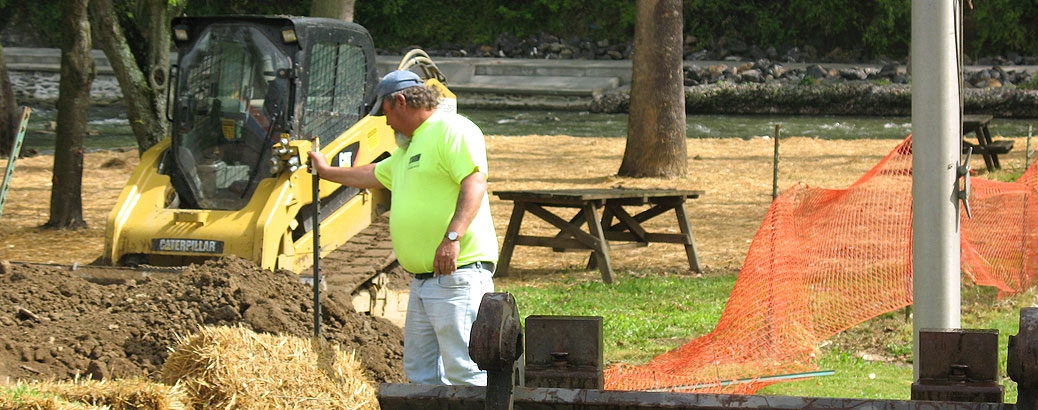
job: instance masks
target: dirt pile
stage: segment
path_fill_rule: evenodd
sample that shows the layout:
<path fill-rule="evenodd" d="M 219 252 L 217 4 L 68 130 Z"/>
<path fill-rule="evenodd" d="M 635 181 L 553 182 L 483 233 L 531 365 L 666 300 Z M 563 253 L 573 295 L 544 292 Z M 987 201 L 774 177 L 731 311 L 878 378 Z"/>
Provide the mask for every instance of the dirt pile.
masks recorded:
<path fill-rule="evenodd" d="M 146 275 L 134 280 L 104 282 L 84 279 L 95 267 L 74 271 L 54 266 L 8 263 L 0 271 L 0 306 L 10 307 L 0 317 L 0 381 L 68 379 L 78 375 L 95 379 L 124 378 L 136 376 L 155 378 L 172 348 L 181 339 L 204 326 L 241 326 L 260 333 L 281 334 L 307 338 L 313 334 L 313 299 L 310 287 L 301 283 L 297 275 L 286 271 L 272 272 L 261 269 L 251 262 L 235 257 L 228 257 L 201 265 L 193 265 L 178 273 Z M 400 328 L 388 321 L 355 312 L 346 295 L 326 293 L 322 300 L 322 337 L 346 350 L 354 350 L 374 382 L 407 382 L 402 370 L 403 333 Z"/>

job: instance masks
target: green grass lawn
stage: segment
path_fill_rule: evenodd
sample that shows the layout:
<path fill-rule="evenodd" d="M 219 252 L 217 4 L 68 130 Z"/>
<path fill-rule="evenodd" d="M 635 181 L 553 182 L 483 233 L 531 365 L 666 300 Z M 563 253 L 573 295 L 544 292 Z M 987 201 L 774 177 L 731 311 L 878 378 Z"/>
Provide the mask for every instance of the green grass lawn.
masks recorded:
<path fill-rule="evenodd" d="M 713 330 L 724 308 L 735 281 L 735 275 L 659 276 L 642 272 L 620 272 L 617 284 L 607 285 L 598 281 L 578 280 L 564 274 L 553 280 L 530 283 L 500 282 L 497 291 L 510 293 L 516 298 L 520 316 L 542 315 L 602 316 L 604 320 L 604 353 L 606 362 L 644 363 L 656 356 Z M 913 380 L 912 355 L 912 323 L 906 310 L 884 314 L 847 331 L 820 346 L 819 370 L 834 370 L 834 375 L 774 384 L 761 390 L 756 394 L 844 398 L 909 399 Z M 994 290 L 965 284 L 962 293 L 962 328 L 997 329 L 999 333 L 999 365 L 1007 403 L 1016 402 L 1016 385 L 1005 374 L 1007 336 L 1017 334 L 1020 308 L 1036 305 L 1038 293 L 1031 291 L 1000 300 Z M 860 346 L 854 344 L 875 339 L 861 336 L 884 332 L 883 346 Z M 862 351 L 878 352 L 885 360 L 870 360 Z"/>

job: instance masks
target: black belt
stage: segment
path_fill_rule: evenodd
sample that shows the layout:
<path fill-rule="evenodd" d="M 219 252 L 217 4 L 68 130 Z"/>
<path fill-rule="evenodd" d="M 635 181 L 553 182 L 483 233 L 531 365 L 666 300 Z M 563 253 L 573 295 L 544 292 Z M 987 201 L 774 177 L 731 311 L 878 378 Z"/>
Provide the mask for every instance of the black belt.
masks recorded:
<path fill-rule="evenodd" d="M 494 273 L 494 263 L 490 262 L 477 261 L 475 262 L 460 266 L 457 267 L 458 270 L 463 269 L 471 268 L 484 269 Z M 423 280 L 427 279 L 431 279 L 436 276 L 433 272 L 426 273 L 412 274 L 414 279 Z"/>

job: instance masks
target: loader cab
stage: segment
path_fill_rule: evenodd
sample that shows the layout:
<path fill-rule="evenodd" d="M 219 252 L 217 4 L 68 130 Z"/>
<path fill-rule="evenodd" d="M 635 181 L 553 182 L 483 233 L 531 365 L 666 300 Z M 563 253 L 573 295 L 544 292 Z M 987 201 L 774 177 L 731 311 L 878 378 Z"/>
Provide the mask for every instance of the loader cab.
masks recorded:
<path fill-rule="evenodd" d="M 334 138 L 361 119 L 374 99 L 374 89 L 377 79 L 372 41 L 367 31 L 361 26 L 333 19 L 294 17 L 233 16 L 229 17 L 186 17 L 174 19 L 172 26 L 178 57 L 171 76 L 174 80 L 171 96 L 172 141 L 163 161 L 163 173 L 169 175 L 175 192 L 167 207 L 188 209 L 235 210 L 245 208 L 261 181 L 277 176 L 271 165 L 272 148 L 279 140 L 309 139 L 316 136 Z"/>

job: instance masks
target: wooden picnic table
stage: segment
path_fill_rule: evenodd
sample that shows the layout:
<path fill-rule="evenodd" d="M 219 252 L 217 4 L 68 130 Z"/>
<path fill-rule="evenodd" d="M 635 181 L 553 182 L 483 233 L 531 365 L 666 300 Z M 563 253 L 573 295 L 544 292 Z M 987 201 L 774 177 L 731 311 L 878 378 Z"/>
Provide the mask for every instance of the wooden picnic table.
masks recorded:
<path fill-rule="evenodd" d="M 1001 168 L 998 156 L 1000 154 L 1005 154 L 1012 150 L 1013 144 L 1013 140 L 993 140 L 990 132 L 988 126 L 993 117 L 990 115 L 964 115 L 962 121 L 962 131 L 964 135 L 974 133 L 977 138 L 978 143 L 974 144 L 963 139 L 962 144 L 962 153 L 964 154 L 972 147 L 972 154 L 979 154 L 983 157 L 986 167 L 989 172 Z"/>
<path fill-rule="evenodd" d="M 697 199 L 704 191 L 692 190 L 606 188 L 597 189 L 530 190 L 494 191 L 495 195 L 504 200 L 513 201 L 514 205 L 502 247 L 496 273 L 500 276 L 507 276 L 514 247 L 518 245 L 548 247 L 556 251 L 573 250 L 591 250 L 588 267 L 600 269 L 604 283 L 613 283 L 613 271 L 610 259 L 610 249 L 628 246 L 646 246 L 651 242 L 683 244 L 691 270 L 697 272 L 701 270 L 691 225 L 685 205 L 686 199 Z M 519 234 L 526 213 L 532 214 L 558 228 L 558 233 L 553 236 L 536 236 Z M 644 222 L 671 211 L 676 215 L 675 221 L 681 233 L 669 233 L 649 232 L 642 226 Z M 554 212 L 566 208 L 580 210 L 568 221 Z M 650 207 L 632 215 L 627 207 Z"/>

